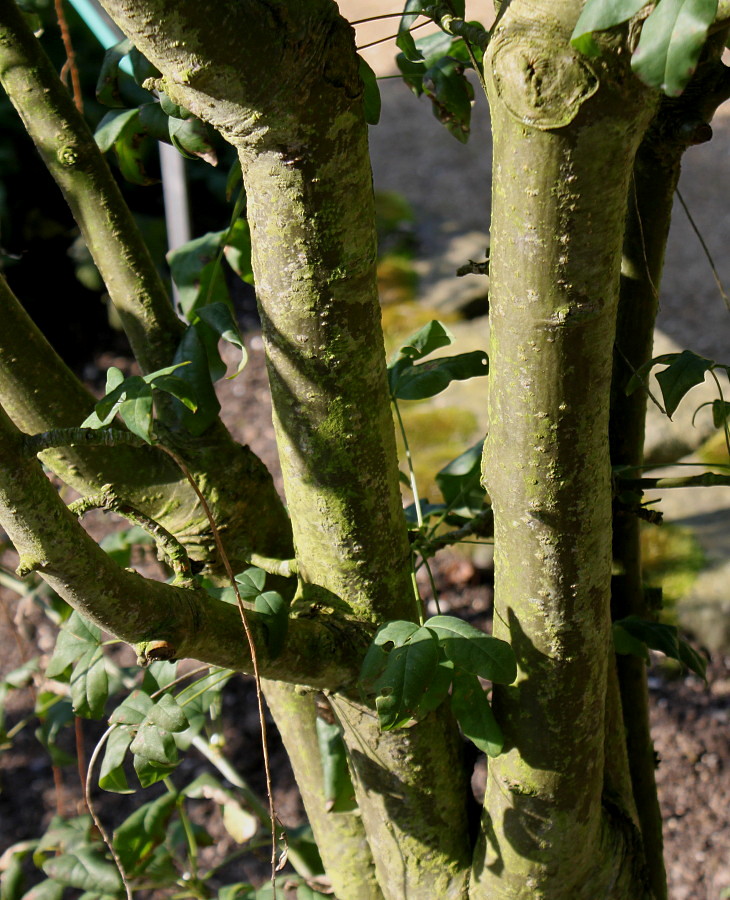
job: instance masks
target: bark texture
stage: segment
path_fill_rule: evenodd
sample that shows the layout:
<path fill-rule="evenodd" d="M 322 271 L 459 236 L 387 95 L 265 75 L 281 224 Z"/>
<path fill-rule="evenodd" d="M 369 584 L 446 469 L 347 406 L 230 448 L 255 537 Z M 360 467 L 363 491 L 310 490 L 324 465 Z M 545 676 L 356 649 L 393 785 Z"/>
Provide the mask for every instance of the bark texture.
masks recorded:
<path fill-rule="evenodd" d="M 607 435 L 612 357 L 624 217 L 633 158 L 655 103 L 624 68 L 626 62 L 612 54 L 590 62 L 571 51 L 568 40 L 580 8 L 575 2 L 516 2 L 505 11 L 485 57 L 494 135 L 492 246 L 490 272 L 490 432 L 485 449 L 484 477 L 495 511 L 495 634 L 512 642 L 520 669 L 515 687 L 495 689 L 495 703 L 505 730 L 507 752 L 490 762 L 484 811 L 485 845 L 475 861 L 473 896 L 495 898 L 644 897 L 645 886 L 635 878 L 617 821 L 631 822 L 629 809 L 618 815 L 603 802 L 605 713 L 610 636 L 611 484 Z"/>

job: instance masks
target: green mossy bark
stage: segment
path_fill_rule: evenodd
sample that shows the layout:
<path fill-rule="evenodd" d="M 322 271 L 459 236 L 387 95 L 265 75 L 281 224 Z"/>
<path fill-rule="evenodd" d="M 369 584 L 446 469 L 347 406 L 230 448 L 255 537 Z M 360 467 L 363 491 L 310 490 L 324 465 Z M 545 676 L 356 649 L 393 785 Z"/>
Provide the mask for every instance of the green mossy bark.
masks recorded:
<path fill-rule="evenodd" d="M 606 690 L 610 648 L 611 488 L 607 433 L 613 345 L 626 198 L 635 153 L 656 101 L 638 85 L 621 57 L 610 53 L 591 63 L 571 51 L 568 40 L 581 6 L 571 1 L 528 3 L 515 0 L 504 13 L 485 57 L 494 135 L 493 204 L 490 274 L 490 431 L 485 449 L 484 476 L 495 512 L 495 634 L 511 641 L 520 670 L 515 686 L 494 689 L 495 708 L 506 736 L 505 754 L 490 761 L 484 811 L 485 842 L 475 859 L 473 898 L 640 898 L 647 893 L 626 848 L 631 841 L 631 810 L 617 810 L 603 798 Z"/>
<path fill-rule="evenodd" d="M 315 695 L 304 689 L 267 681 L 264 685 L 267 703 L 275 718 L 283 741 L 291 760 L 293 770 L 326 871 L 331 880 L 335 896 L 341 900 L 382 900 L 383 896 L 378 883 L 373 859 L 359 812 L 331 813 L 326 808 L 323 770 L 316 729 L 317 713 Z"/>
<path fill-rule="evenodd" d="M 165 642 L 174 658 L 188 656 L 216 665 L 251 672 L 251 662 L 237 607 L 214 599 L 201 589 L 194 590 L 150 580 L 120 567 L 87 535 L 44 474 L 38 461 L 25 455 L 24 437 L 0 407 L 0 521 L 20 556 L 19 572 L 37 571 L 63 599 L 106 631 L 130 643 Z M 272 679 L 294 680 L 314 688 L 335 690 L 353 681 L 367 641 L 367 632 L 336 619 L 293 617 L 282 653 L 273 659 L 267 652 L 265 620 L 257 613 L 249 612 L 262 676 Z"/>
<path fill-rule="evenodd" d="M 373 855 L 381 889 L 386 900 L 464 900 L 469 896 L 468 881 L 471 851 L 466 818 L 468 784 L 461 756 L 460 738 L 447 709 L 443 707 L 422 722 L 404 730 L 381 732 L 376 713 L 340 694 L 329 699 L 344 731 L 356 795 Z"/>
<path fill-rule="evenodd" d="M 240 152 L 252 232 L 253 262 L 261 311 L 282 469 L 302 585 L 298 612 L 302 617 L 321 615 L 331 609 L 370 623 L 407 616 L 412 608 L 408 545 L 399 492 L 393 427 L 388 405 L 383 345 L 375 283 L 375 239 L 372 192 L 360 82 L 352 31 L 329 0 L 302 2 L 243 2 L 224 6 L 185 0 L 172 9 L 162 0 L 106 0 L 105 6 L 127 34 L 164 75 L 161 85 L 173 99 L 214 125 Z M 465 860 L 452 849 L 464 835 L 460 768 L 454 755 L 454 730 L 433 719 L 418 728 L 420 745 L 430 750 L 418 765 L 407 749 L 413 738 L 404 732 L 387 736 L 393 759 L 403 747 L 403 809 L 417 805 L 424 792 L 415 774 L 432 784 L 431 769 L 440 775 L 443 793 L 461 798 L 442 820 L 441 846 L 430 847 L 429 869 L 450 871 Z M 391 809 L 396 824 L 368 811 L 370 804 L 379 809 L 380 770 L 370 767 L 361 773 L 363 814 L 370 846 L 385 844 L 393 828 L 407 835 L 409 823 L 398 823 L 398 809 Z M 405 886 L 422 883 L 420 859 L 404 851 L 400 857 Z M 350 730 L 349 748 L 378 740 L 372 732 L 360 737 Z"/>
<path fill-rule="evenodd" d="M 633 373 L 651 357 L 656 313 L 675 190 L 678 183 L 682 156 L 689 146 L 711 138 L 709 123 L 717 106 L 730 95 L 728 71 L 719 61 L 723 42 L 716 38 L 685 92 L 678 98 L 664 98 L 637 154 L 629 200 L 624 245 L 611 402 L 610 447 L 612 466 L 638 466 L 642 465 L 647 397 L 643 390 L 627 395 L 626 388 Z M 617 664 L 631 777 L 651 885 L 656 900 L 665 900 L 667 893 L 663 855 L 662 820 L 655 785 L 656 758 L 649 728 L 645 662 L 633 656 L 618 656 Z M 652 617 L 644 596 L 639 537 L 639 520 L 634 514 L 618 509 L 614 513 L 613 554 L 616 575 L 613 582 L 612 612 L 615 619 L 630 615 Z"/>

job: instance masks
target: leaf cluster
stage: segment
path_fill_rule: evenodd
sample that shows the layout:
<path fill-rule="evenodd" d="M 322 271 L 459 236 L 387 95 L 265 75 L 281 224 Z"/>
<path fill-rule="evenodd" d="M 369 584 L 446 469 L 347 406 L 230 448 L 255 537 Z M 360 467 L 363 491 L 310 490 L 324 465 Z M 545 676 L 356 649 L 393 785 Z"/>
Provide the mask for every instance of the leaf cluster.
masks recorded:
<path fill-rule="evenodd" d="M 595 33 L 607 31 L 628 22 L 646 11 L 638 41 L 631 58 L 632 69 L 647 85 L 660 89 L 669 96 L 677 96 L 682 93 L 695 71 L 717 13 L 718 0 L 660 0 L 654 4 L 641 0 L 587 0 L 570 39 L 574 47 L 589 57 L 599 56 L 602 46 L 592 37 Z"/>
<path fill-rule="evenodd" d="M 513 683 L 517 673 L 515 654 L 509 644 L 482 632 L 456 617 L 438 615 L 429 619 L 422 625 L 400 620 L 387 623 L 378 630 L 363 662 L 359 683 L 365 696 L 374 696 L 381 729 L 388 730 L 403 727 L 424 717 L 441 705 L 450 694 L 451 707 L 465 736 L 490 756 L 497 756 L 503 748 L 502 733 L 479 679 L 505 684 Z"/>

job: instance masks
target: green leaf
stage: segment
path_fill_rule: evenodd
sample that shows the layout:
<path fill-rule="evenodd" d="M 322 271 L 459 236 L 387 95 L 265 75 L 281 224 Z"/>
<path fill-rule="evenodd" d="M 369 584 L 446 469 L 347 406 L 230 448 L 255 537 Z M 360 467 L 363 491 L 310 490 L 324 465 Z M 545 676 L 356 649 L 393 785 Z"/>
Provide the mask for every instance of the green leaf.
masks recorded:
<path fill-rule="evenodd" d="M 78 612 L 74 611 L 61 628 L 53 655 L 46 670 L 47 677 L 53 678 L 62 674 L 68 666 L 74 663 L 90 651 L 98 649 L 101 643 L 101 630 L 95 625 L 84 619 Z"/>
<path fill-rule="evenodd" d="M 646 0 L 588 0 L 583 9 L 571 36 L 571 44 L 580 51 L 589 56 L 596 56 L 600 53 L 600 49 L 590 35 L 594 32 L 604 31 L 631 19 L 647 4 Z"/>
<path fill-rule="evenodd" d="M 168 131 L 168 118 L 158 102 L 150 102 L 139 107 L 139 118 L 140 124 L 145 133 L 159 142 L 171 143 Z"/>
<path fill-rule="evenodd" d="M 23 894 L 23 869 L 22 860 L 25 853 L 12 854 L 8 861 L 6 851 L 1 858 L 5 868 L 0 877 L 0 895 L 3 900 L 20 900 Z"/>
<path fill-rule="evenodd" d="M 41 725 L 35 732 L 35 736 L 48 752 L 54 765 L 61 766 L 72 764 L 76 761 L 76 757 L 71 755 L 64 749 L 58 745 L 58 738 L 61 733 L 74 722 L 74 715 L 70 698 L 60 698 L 55 694 L 56 701 L 52 705 L 48 705 L 42 713 L 38 713 L 41 719 Z M 43 695 L 40 695 L 38 701 L 43 701 Z"/>
<path fill-rule="evenodd" d="M 632 69 L 648 85 L 661 88 L 667 96 L 679 96 L 693 75 L 717 11 L 717 0 L 661 0 L 643 24 L 639 43 L 631 61 Z"/>
<path fill-rule="evenodd" d="M 412 622 L 403 620 L 389 622 L 379 628 L 364 658 L 360 674 L 360 683 L 369 691 L 374 683 L 383 672 L 388 660 L 389 653 L 393 646 L 400 646 L 404 643 L 419 629 L 418 625 Z"/>
<path fill-rule="evenodd" d="M 431 618 L 425 623 L 425 627 L 434 632 L 447 657 L 459 668 L 497 683 L 511 684 L 516 678 L 517 670 L 514 652 L 509 644 L 492 636 L 485 634 L 457 617 L 439 615 Z"/>
<path fill-rule="evenodd" d="M 228 302 L 228 293 L 222 271 L 217 262 L 222 241 L 225 235 L 224 231 L 210 232 L 171 251 L 167 255 L 172 277 L 178 289 L 180 308 L 187 318 L 192 321 L 198 306 L 216 302 Z"/>
<path fill-rule="evenodd" d="M 715 365 L 714 361 L 702 357 L 688 350 L 684 350 L 679 354 L 670 354 L 657 358 L 656 362 L 669 362 L 668 367 L 661 372 L 657 373 L 656 377 L 661 389 L 668 416 L 672 416 L 685 394 L 693 387 L 704 382 L 706 373 Z"/>
<path fill-rule="evenodd" d="M 182 425 L 193 435 L 200 435 L 215 421 L 220 410 L 220 404 L 214 390 L 210 372 L 208 354 L 199 333 L 199 325 L 191 325 L 185 332 L 177 349 L 174 358 L 176 362 L 185 361 L 191 363 L 180 371 L 179 377 L 188 383 L 191 396 L 195 398 L 197 406 L 195 413 L 180 403 L 175 410 Z"/>
<path fill-rule="evenodd" d="M 454 675 L 451 699 L 451 707 L 465 737 L 472 741 L 477 747 L 491 757 L 497 756 L 502 752 L 504 741 L 501 729 L 495 718 L 485 692 L 476 676 L 456 670 Z"/>
<path fill-rule="evenodd" d="M 642 659 L 646 662 L 649 662 L 649 656 L 646 644 L 641 640 L 633 636 L 621 626 L 618 622 L 614 622 L 612 627 L 614 650 L 617 654 L 624 655 L 632 655 Z"/>
<path fill-rule="evenodd" d="M 438 349 L 453 343 L 454 338 L 450 331 L 440 322 L 433 320 L 407 338 L 398 351 L 396 359 L 404 357 L 415 360 L 423 358 Z"/>
<path fill-rule="evenodd" d="M 61 883 L 49 878 L 41 882 L 35 886 L 23 896 L 23 900 L 62 900 L 64 888 Z"/>
<path fill-rule="evenodd" d="M 135 690 L 113 711 L 109 719 L 109 723 L 134 727 L 141 725 L 146 718 L 147 714 L 153 703 L 149 696 L 141 690 Z"/>
<path fill-rule="evenodd" d="M 132 47 L 131 42 L 126 38 L 107 50 L 104 56 L 98 78 L 95 91 L 97 100 L 102 104 L 109 107 L 122 107 L 126 105 L 120 93 L 118 81 L 120 76 L 119 69 L 120 62 L 128 54 Z"/>
<path fill-rule="evenodd" d="M 79 716 L 86 718 L 97 719 L 102 717 L 109 693 L 109 680 L 101 647 L 87 650 L 76 664 L 73 670 L 70 681 L 71 699 L 74 712 Z"/>
<path fill-rule="evenodd" d="M 239 374 L 245 366 L 248 359 L 248 355 L 237 324 L 232 315 L 229 305 L 221 301 L 198 308 L 197 312 L 200 318 L 215 332 L 216 336 L 237 347 L 241 353 L 241 359 L 233 377 Z"/>
<path fill-rule="evenodd" d="M 418 714 L 419 705 L 437 671 L 439 658 L 438 643 L 433 633 L 425 628 L 419 627 L 400 644 L 386 650 L 387 658 L 384 670 L 375 683 L 376 697 L 375 701 L 381 728 L 389 730 L 405 725 Z"/>
<path fill-rule="evenodd" d="M 412 35 L 410 31 L 423 7 L 423 0 L 406 0 L 406 4 L 403 8 L 403 14 L 398 25 L 398 36 L 395 42 L 398 49 L 402 51 L 409 60 L 416 61 L 423 58 L 422 54 L 417 50 Z"/>
<path fill-rule="evenodd" d="M 327 812 L 349 812 L 357 807 L 351 778 L 347 761 L 347 755 L 341 729 L 336 723 L 329 723 L 317 716 L 316 723 L 316 731 L 322 766 L 326 806 Z"/>
<path fill-rule="evenodd" d="M 227 261 L 232 270 L 246 283 L 251 285 L 255 284 L 251 261 L 251 241 L 249 224 L 245 219 L 238 217 L 229 230 L 225 238 L 224 253 Z"/>
<path fill-rule="evenodd" d="M 181 402 L 194 413 L 197 409 L 197 404 L 190 385 L 181 377 L 172 375 L 164 375 L 155 379 L 154 388 L 169 394 Z"/>
<path fill-rule="evenodd" d="M 418 400 L 431 397 L 445 390 L 452 381 L 488 375 L 488 362 L 486 353 L 482 351 L 473 351 L 466 353 L 426 362 L 402 368 L 392 390 L 393 395 L 398 399 Z"/>
<path fill-rule="evenodd" d="M 446 56 L 426 70 L 423 80 L 423 90 L 431 101 L 434 114 L 453 136 L 463 143 L 467 142 L 470 132 L 471 109 L 474 98 L 474 89 L 464 74 L 464 63 Z"/>
<path fill-rule="evenodd" d="M 158 95 L 161 109 L 168 116 L 179 119 L 185 119 L 190 118 L 193 114 L 184 108 L 173 102 L 164 91 L 159 91 Z M 168 138 L 169 140 L 169 131 Z"/>
<path fill-rule="evenodd" d="M 218 165 L 218 159 L 214 144 L 213 130 L 194 115 L 185 119 L 179 119 L 172 117 L 168 117 L 168 129 L 171 142 L 182 155 L 191 159 L 199 158 L 213 166 Z"/>
<path fill-rule="evenodd" d="M 126 569 L 130 565 L 132 548 L 138 545 L 154 545 L 154 538 L 140 527 L 135 525 L 123 530 L 110 533 L 103 538 L 99 545 L 117 564 Z"/>
<path fill-rule="evenodd" d="M 160 78 L 162 73 L 135 47 L 131 46 L 129 52 L 129 57 L 132 69 L 133 76 L 137 84 L 141 87 L 146 80 L 152 78 Z"/>
<path fill-rule="evenodd" d="M 239 592 L 243 599 L 249 599 L 257 597 L 263 590 L 266 579 L 266 572 L 258 567 L 251 567 L 234 577 L 239 586 Z"/>
<path fill-rule="evenodd" d="M 482 440 L 468 449 L 441 469 L 435 477 L 436 484 L 441 492 L 445 502 L 453 511 L 462 511 L 469 515 L 481 510 L 487 494 L 481 484 L 481 465 L 484 440 Z"/>
<path fill-rule="evenodd" d="M 170 733 L 151 724 L 144 723 L 139 729 L 130 746 L 130 750 L 136 755 L 160 767 L 173 768 L 177 765 L 178 759 L 177 747 L 173 738 Z"/>
<path fill-rule="evenodd" d="M 122 882 L 115 865 L 107 860 L 93 847 L 78 848 L 74 853 L 65 853 L 48 859 L 42 867 L 45 874 L 67 886 L 83 890 L 95 890 L 113 894 L 122 889 Z"/>
<path fill-rule="evenodd" d="M 727 423 L 730 418 L 730 402 L 722 400 L 714 400 L 712 403 L 712 409 L 713 423 L 716 428 L 722 427 Z"/>
<path fill-rule="evenodd" d="M 156 847 L 165 841 L 167 826 L 174 812 L 177 799 L 176 794 L 168 791 L 157 799 L 145 804 L 131 814 L 114 832 L 113 845 L 120 858 L 125 871 L 129 876 L 140 870 L 142 864 L 148 860 Z"/>
<path fill-rule="evenodd" d="M 361 57 L 359 57 L 359 75 L 363 83 L 363 99 L 365 118 L 366 123 L 370 125 L 375 125 L 379 122 L 381 110 L 381 100 L 380 93 L 375 73 L 366 61 Z"/>
<path fill-rule="evenodd" d="M 220 888 L 217 900 L 251 900 L 255 895 L 255 888 L 249 882 L 240 882 Z"/>
<path fill-rule="evenodd" d="M 257 596 L 254 605 L 254 610 L 263 616 L 266 630 L 266 641 L 271 657 L 275 658 L 280 654 L 285 642 L 288 626 L 289 603 L 276 591 L 268 591 Z"/>
<path fill-rule="evenodd" d="M 128 729 L 119 727 L 112 730 L 106 742 L 104 756 L 101 764 L 98 782 L 100 787 L 104 790 L 117 793 L 134 793 L 129 787 L 124 769 L 123 762 L 132 739 L 132 734 Z"/>
<path fill-rule="evenodd" d="M 688 669 L 694 672 L 707 682 L 706 672 L 707 666 L 707 661 L 683 638 L 679 635 L 678 639 L 679 659 Z"/>
<path fill-rule="evenodd" d="M 678 636 L 677 627 L 670 625 L 646 620 L 636 616 L 631 616 L 618 620 L 614 625 L 614 633 L 617 625 L 629 635 L 652 649 L 660 651 L 670 658 L 677 659 L 705 679 L 706 662 L 689 644 Z"/>
<path fill-rule="evenodd" d="M 146 717 L 146 722 L 166 731 L 173 732 L 180 732 L 185 730 L 189 725 L 187 717 L 175 698 L 170 693 L 164 693 L 155 701 L 148 711 Z"/>
<path fill-rule="evenodd" d="M 143 756 L 139 755 L 134 755 L 134 768 L 138 779 L 142 788 L 147 788 L 168 777 L 174 766 L 167 765 L 165 766 L 159 765 Z"/>

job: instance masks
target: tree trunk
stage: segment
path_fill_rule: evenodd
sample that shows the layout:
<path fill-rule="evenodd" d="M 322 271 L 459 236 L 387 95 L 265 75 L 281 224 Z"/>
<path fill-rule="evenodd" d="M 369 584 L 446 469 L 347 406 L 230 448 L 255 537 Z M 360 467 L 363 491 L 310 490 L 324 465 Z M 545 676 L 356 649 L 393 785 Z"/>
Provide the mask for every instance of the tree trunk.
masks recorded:
<path fill-rule="evenodd" d="M 484 812 L 485 843 L 475 861 L 476 898 L 638 898 L 648 895 L 630 860 L 631 811 L 604 801 L 605 710 L 610 646 L 611 483 L 607 436 L 613 345 L 626 200 L 635 153 L 656 101 L 625 69 L 625 62 L 611 53 L 590 62 L 570 50 L 569 38 L 580 8 L 574 1 L 527 3 L 515 0 L 502 17 L 485 58 L 494 136 L 493 199 L 490 287 L 491 337 L 489 399 L 490 431 L 485 449 L 484 477 L 495 511 L 495 634 L 512 642 L 520 669 L 515 687 L 495 688 L 495 705 L 505 731 L 505 753 L 490 762 Z"/>

